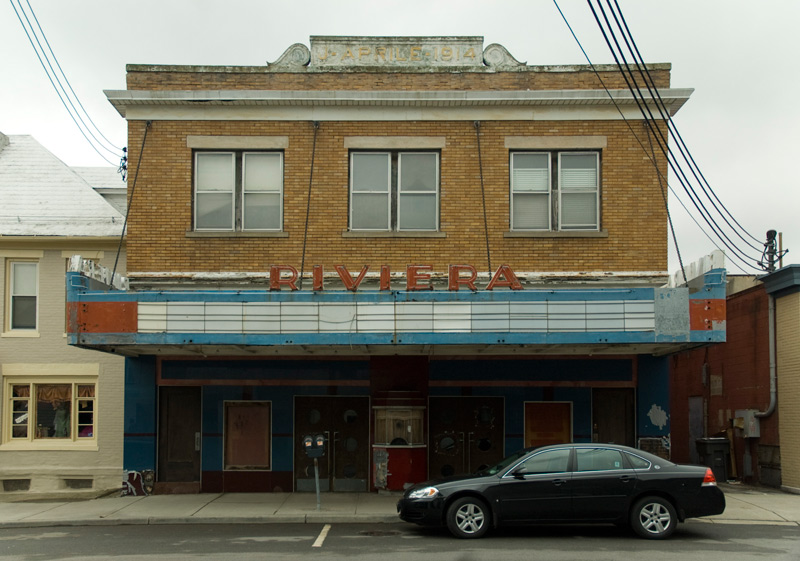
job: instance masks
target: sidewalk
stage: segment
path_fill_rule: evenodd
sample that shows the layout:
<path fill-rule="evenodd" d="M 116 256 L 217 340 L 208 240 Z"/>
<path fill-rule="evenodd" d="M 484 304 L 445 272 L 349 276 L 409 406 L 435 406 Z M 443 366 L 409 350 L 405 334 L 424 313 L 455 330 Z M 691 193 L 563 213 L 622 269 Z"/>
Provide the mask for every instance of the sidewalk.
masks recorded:
<path fill-rule="evenodd" d="M 78 501 L 26 502 L 0 503 L 0 528 L 107 525 L 258 523 L 401 523 L 396 512 L 397 494 L 353 493 L 326 493 L 321 496 L 321 506 L 317 511 L 316 493 L 262 493 L 250 494 L 229 493 L 223 494 L 163 495 L 140 497 L 109 497 Z M 800 526 L 800 496 L 778 491 L 724 484 L 728 508 L 722 515 L 690 520 L 701 523 L 760 524 Z"/>

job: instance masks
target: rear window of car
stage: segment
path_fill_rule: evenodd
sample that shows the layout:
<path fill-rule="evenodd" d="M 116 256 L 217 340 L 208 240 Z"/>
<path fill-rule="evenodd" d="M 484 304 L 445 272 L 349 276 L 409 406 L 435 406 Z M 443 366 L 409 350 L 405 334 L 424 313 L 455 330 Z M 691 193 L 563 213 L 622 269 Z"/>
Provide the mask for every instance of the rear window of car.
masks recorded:
<path fill-rule="evenodd" d="M 651 463 L 647 460 L 638 456 L 631 454 L 626 454 L 627 458 L 631 465 L 635 469 L 649 469 Z"/>
<path fill-rule="evenodd" d="M 626 467 L 623 463 L 622 454 L 616 450 L 600 448 L 576 449 L 577 471 L 603 471 L 624 469 Z"/>

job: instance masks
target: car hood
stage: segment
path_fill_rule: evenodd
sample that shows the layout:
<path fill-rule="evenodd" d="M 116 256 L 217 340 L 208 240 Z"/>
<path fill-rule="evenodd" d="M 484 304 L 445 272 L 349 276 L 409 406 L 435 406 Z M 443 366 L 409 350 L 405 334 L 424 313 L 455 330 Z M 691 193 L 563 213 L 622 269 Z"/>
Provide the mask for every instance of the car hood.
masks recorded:
<path fill-rule="evenodd" d="M 406 495 L 414 490 L 431 486 L 435 487 L 441 491 L 450 490 L 456 488 L 477 484 L 490 480 L 494 480 L 498 476 L 492 475 L 466 474 L 435 479 L 416 484 L 406 491 Z"/>

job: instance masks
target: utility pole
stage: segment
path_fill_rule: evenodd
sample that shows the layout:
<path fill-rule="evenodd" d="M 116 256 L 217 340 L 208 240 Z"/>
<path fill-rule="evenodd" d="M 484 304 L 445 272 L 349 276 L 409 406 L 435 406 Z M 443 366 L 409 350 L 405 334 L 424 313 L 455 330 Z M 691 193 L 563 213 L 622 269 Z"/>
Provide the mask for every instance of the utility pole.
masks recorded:
<path fill-rule="evenodd" d="M 762 261 L 757 262 L 761 268 L 770 273 L 774 272 L 776 268 L 775 264 L 789 251 L 787 250 L 779 249 L 777 243 L 777 233 L 774 229 L 767 231 L 767 240 L 764 246 L 764 250 L 762 256 Z"/>

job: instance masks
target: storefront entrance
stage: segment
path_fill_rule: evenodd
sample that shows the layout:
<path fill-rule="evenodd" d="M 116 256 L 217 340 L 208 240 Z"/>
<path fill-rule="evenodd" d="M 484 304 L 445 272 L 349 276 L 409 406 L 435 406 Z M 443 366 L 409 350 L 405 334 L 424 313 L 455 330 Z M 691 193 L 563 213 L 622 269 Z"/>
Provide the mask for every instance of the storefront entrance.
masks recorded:
<path fill-rule="evenodd" d="M 370 451 L 369 432 L 370 421 L 369 412 L 369 397 L 363 396 L 295 396 L 294 468 L 295 490 L 315 492 L 314 460 L 306 455 L 301 444 L 304 435 L 324 434 L 326 441 L 325 454 L 318 459 L 320 491 L 357 492 L 368 492 Z"/>
<path fill-rule="evenodd" d="M 200 489 L 201 413 L 201 387 L 161 387 L 159 398 L 159 416 L 157 481 L 154 488 L 156 493 L 170 493 L 174 492 L 197 493 Z"/>
<path fill-rule="evenodd" d="M 504 401 L 502 397 L 429 397 L 429 476 L 432 478 L 460 473 L 472 473 L 496 463 L 504 457 Z"/>

